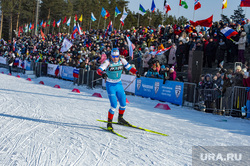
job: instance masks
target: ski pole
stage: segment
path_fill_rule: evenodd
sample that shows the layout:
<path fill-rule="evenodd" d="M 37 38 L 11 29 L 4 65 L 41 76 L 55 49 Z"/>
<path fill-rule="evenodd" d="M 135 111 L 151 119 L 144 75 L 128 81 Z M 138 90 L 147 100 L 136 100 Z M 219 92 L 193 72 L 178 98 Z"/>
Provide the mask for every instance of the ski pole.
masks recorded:
<path fill-rule="evenodd" d="M 103 79 L 101 78 L 103 77 L 96 79 L 91 82 L 93 82 Z"/>
<path fill-rule="evenodd" d="M 124 90 L 125 92 L 126 90 L 134 81 L 137 77 L 135 77 L 130 83 Z"/>

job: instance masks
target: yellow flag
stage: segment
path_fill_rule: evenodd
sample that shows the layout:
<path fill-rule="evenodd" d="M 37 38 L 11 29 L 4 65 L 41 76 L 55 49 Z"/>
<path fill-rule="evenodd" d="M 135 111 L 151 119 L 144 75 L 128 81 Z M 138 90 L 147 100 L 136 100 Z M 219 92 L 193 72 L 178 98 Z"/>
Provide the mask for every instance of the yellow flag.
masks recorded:
<path fill-rule="evenodd" d="M 227 0 L 223 0 L 222 5 L 223 3 L 222 8 L 222 9 L 226 9 L 227 7 Z"/>
<path fill-rule="evenodd" d="M 82 22 L 83 18 L 81 14 L 81 17 L 79 19 L 80 22 Z"/>

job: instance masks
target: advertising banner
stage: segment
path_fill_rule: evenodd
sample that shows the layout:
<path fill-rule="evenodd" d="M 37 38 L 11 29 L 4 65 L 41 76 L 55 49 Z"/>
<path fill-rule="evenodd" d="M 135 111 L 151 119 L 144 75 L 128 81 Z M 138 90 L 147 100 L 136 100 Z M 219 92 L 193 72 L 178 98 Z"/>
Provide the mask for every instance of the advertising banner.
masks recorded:
<path fill-rule="evenodd" d="M 54 64 L 48 64 L 47 69 L 47 74 L 50 75 L 55 76 L 55 72 L 57 68 L 58 65 Z M 59 70 L 59 74 L 57 75 L 61 76 L 62 67 L 60 65 Z"/>
<path fill-rule="evenodd" d="M 146 97 L 150 97 L 150 98 L 158 100 L 163 101 L 169 102 L 175 104 L 182 105 L 183 99 L 183 90 L 184 84 L 183 82 L 171 81 L 166 81 L 166 83 L 164 85 L 162 79 L 158 79 L 148 78 L 140 77 L 142 78 L 137 78 L 136 83 L 135 95 Z"/>
<path fill-rule="evenodd" d="M 31 62 L 25 61 L 26 69 L 27 70 L 31 70 Z"/>
<path fill-rule="evenodd" d="M 3 64 L 8 64 L 6 62 L 6 58 L 4 57 L 0 57 L 0 63 Z"/>
<path fill-rule="evenodd" d="M 73 73 L 74 68 L 70 66 L 62 66 L 61 75 L 62 78 L 65 79 L 73 81 L 74 80 Z"/>

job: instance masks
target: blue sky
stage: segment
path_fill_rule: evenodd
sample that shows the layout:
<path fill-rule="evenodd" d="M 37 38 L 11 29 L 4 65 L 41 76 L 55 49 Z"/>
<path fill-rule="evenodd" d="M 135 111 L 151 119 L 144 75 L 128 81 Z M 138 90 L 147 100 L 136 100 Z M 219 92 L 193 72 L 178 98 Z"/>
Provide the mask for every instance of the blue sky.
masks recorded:
<path fill-rule="evenodd" d="M 205 19 L 211 16 L 211 15 L 215 15 L 213 21 L 217 21 L 221 18 L 220 16 L 222 12 L 222 1 L 224 0 L 200 0 L 201 6 L 203 6 L 199 9 L 195 11 L 195 15 L 194 20 L 200 20 Z M 189 19 L 193 20 L 194 2 L 196 0 L 186 0 L 187 3 L 189 7 L 188 9 L 184 9 L 183 7 L 179 7 L 179 0 L 167 0 L 172 10 L 168 12 L 171 15 L 175 15 L 177 18 L 179 12 L 179 16 L 184 16 Z M 133 11 L 138 12 L 139 10 L 139 4 L 143 4 L 142 5 L 146 10 L 151 8 L 151 6 L 152 0 L 127 0 L 131 3 L 128 4 L 129 9 Z M 237 8 L 238 5 L 240 4 L 241 0 L 228 0 L 228 6 L 227 8 L 223 10 L 223 14 L 228 16 L 230 17 Z M 158 9 L 163 12 L 163 6 L 164 0 L 154 0 L 157 9 Z M 243 7 L 244 13 L 244 15 L 245 13 L 247 18 L 250 18 L 250 8 L 244 8 Z"/>

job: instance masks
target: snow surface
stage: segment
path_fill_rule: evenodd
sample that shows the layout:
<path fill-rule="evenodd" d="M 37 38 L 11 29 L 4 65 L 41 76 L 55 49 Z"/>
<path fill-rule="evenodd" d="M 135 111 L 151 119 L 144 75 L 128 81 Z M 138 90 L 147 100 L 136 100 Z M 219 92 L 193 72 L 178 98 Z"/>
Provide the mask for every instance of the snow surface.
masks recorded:
<path fill-rule="evenodd" d="M 25 76 L 21 74 L 21 78 L 7 75 L 7 69 L 0 68 L 0 72 L 6 73 L 0 75 L 0 165 L 69 165 L 100 166 L 121 165 L 132 166 L 167 165 L 171 166 L 176 165 L 192 165 L 192 146 L 245 146 L 250 145 L 250 121 L 237 118 L 208 114 L 184 107 L 169 104 L 171 110 L 164 110 L 153 108 L 159 101 L 133 96 L 126 96 L 130 102 L 127 107 L 124 117 L 132 124 L 160 132 L 170 135 L 167 137 L 158 135 L 139 130 L 121 126 L 114 125 L 115 131 L 129 138 L 127 140 L 114 135 L 99 128 L 99 126 L 106 127 L 105 123 L 95 121 L 98 119 L 106 120 L 108 110 L 110 106 L 106 91 L 100 88 L 92 90 L 84 86 L 79 86 L 75 85 L 71 82 L 53 78 L 43 77 L 27 81 Z M 103 98 L 92 97 L 91 95 L 96 92 L 102 94 Z M 80 94 L 71 92 L 73 88 L 78 88 L 81 92 Z M 56 84 L 60 85 L 61 89 L 53 88 Z M 44 81 L 45 85 L 37 84 L 41 81 Z M 117 119 L 117 110 L 114 119 Z"/>

